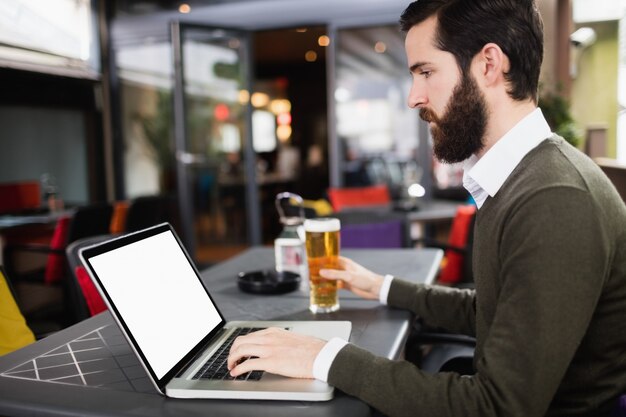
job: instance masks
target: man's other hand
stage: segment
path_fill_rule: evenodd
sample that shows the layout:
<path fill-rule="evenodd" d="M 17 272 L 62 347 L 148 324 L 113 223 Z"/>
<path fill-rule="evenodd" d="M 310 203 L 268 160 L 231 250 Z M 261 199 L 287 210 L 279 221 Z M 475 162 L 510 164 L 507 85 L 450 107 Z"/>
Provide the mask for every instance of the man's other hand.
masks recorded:
<path fill-rule="evenodd" d="M 339 257 L 339 265 L 340 269 L 324 269 L 320 270 L 320 276 L 327 279 L 341 280 L 344 284 L 344 288 L 349 290 L 361 297 L 367 299 L 378 299 L 384 278 L 380 275 L 373 272 L 367 269 L 350 259 L 343 257 Z"/>

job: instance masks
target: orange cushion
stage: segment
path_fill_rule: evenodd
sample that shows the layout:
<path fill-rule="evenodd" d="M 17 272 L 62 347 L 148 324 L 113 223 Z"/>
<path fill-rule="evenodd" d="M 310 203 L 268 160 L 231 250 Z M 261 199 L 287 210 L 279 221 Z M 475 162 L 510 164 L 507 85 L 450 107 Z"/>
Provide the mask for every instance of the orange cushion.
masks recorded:
<path fill-rule="evenodd" d="M 75 269 L 75 274 L 91 315 L 95 315 L 108 309 L 105 303 L 86 270 L 83 266 L 77 266 Z"/>
<path fill-rule="evenodd" d="M 119 201 L 114 204 L 113 212 L 110 225 L 110 234 L 120 234 L 125 231 L 126 219 L 129 206 L 129 201 Z"/>

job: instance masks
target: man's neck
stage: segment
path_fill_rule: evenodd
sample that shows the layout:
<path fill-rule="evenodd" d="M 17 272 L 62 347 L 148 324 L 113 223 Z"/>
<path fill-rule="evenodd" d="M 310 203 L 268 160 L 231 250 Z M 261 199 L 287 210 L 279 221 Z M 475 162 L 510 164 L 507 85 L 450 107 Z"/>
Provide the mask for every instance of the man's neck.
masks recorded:
<path fill-rule="evenodd" d="M 485 134 L 484 141 L 485 145 L 476 155 L 479 159 L 510 130 L 525 117 L 534 111 L 537 106 L 532 100 L 520 101 L 514 101 L 509 99 L 504 102 L 495 104 L 489 109 L 489 118 Z"/>

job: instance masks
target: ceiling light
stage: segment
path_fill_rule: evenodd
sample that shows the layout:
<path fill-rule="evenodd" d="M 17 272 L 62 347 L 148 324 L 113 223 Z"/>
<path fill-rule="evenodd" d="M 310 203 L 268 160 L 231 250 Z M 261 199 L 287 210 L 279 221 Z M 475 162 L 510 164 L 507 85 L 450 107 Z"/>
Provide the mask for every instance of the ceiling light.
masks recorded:
<path fill-rule="evenodd" d="M 318 43 L 320 46 L 325 47 L 329 45 L 330 43 L 330 39 L 329 37 L 325 35 L 321 35 L 318 39 Z"/>
<path fill-rule="evenodd" d="M 185 3 L 183 3 L 178 7 L 179 12 L 185 14 L 190 13 L 191 9 L 190 5 Z"/>
<path fill-rule="evenodd" d="M 251 101 L 252 105 L 257 108 L 261 107 L 265 107 L 269 102 L 270 100 L 268 94 L 257 92 L 256 92 L 252 94 Z"/>
<path fill-rule="evenodd" d="M 349 90 L 345 88 L 341 87 L 337 88 L 334 95 L 336 100 L 339 102 L 346 102 L 350 100 L 351 96 L 351 94 Z"/>
<path fill-rule="evenodd" d="M 239 90 L 238 95 L 238 99 L 239 103 L 243 105 L 247 104 L 250 99 L 250 95 L 248 91 L 246 90 Z"/>
<path fill-rule="evenodd" d="M 375 44 L 374 48 L 375 52 L 380 53 L 384 53 L 386 50 L 386 44 L 383 42 L 379 41 Z"/>
<path fill-rule="evenodd" d="M 270 102 L 270 110 L 273 114 L 278 115 L 278 114 L 290 112 L 291 108 L 291 103 L 289 100 L 285 99 L 275 99 Z"/>
<path fill-rule="evenodd" d="M 317 54 L 314 50 L 310 50 L 305 53 L 305 60 L 308 62 L 315 62 L 317 59 Z"/>
<path fill-rule="evenodd" d="M 285 142 L 290 138 L 292 133 L 292 129 L 291 126 L 285 125 L 281 125 L 277 127 L 276 131 L 276 135 L 280 141 L 284 143 Z"/>
<path fill-rule="evenodd" d="M 412 183 L 408 188 L 408 192 L 409 196 L 414 197 L 423 197 L 425 194 L 425 188 L 421 185 L 417 183 Z"/>

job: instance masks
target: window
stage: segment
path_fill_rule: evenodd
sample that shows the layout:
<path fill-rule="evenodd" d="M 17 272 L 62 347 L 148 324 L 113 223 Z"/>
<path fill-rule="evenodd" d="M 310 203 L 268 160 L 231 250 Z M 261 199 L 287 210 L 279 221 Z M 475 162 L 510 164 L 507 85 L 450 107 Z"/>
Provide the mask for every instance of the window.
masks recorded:
<path fill-rule="evenodd" d="M 92 0 L 60 0 L 50 1 L 28 0 L 1 0 L 0 5 L 0 63 L 5 66 L 84 78 L 97 78 L 100 70 L 95 13 L 92 11 Z"/>

